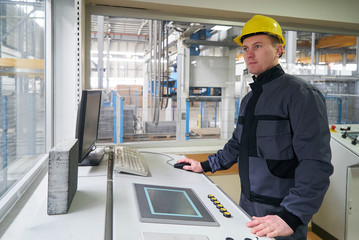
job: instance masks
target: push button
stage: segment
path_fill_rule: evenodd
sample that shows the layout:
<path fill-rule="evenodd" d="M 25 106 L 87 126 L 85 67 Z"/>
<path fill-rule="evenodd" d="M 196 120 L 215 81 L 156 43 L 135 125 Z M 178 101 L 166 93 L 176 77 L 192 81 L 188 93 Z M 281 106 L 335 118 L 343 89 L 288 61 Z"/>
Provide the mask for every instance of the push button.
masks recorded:
<path fill-rule="evenodd" d="M 230 213 L 226 211 L 227 212 L 223 212 L 223 215 L 228 218 L 232 216 L 231 215 Z"/>
<path fill-rule="evenodd" d="M 226 208 L 224 208 L 224 207 L 213 194 L 208 194 L 208 197 L 219 210 L 224 216 L 228 218 L 232 216 L 231 213 L 228 212 Z"/>
<path fill-rule="evenodd" d="M 220 208 L 220 210 L 219 208 L 220 212 L 225 213 L 223 212 L 227 212 L 227 209 L 225 208 Z"/>
<path fill-rule="evenodd" d="M 219 209 L 223 208 L 223 205 L 222 204 L 218 204 L 215 206 Z"/>

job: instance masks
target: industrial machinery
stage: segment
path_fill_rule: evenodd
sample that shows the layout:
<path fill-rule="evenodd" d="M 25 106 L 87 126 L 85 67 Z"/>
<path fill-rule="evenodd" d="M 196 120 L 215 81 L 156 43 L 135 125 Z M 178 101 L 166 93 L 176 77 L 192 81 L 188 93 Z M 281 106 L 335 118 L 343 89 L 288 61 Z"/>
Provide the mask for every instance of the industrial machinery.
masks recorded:
<path fill-rule="evenodd" d="M 359 220 L 359 132 L 359 125 L 338 125 L 331 125 L 331 140 L 332 162 L 334 168 L 334 172 L 330 179 L 330 185 L 320 210 L 313 216 L 312 223 L 312 231 L 324 239 L 332 239 L 351 240 L 358 239 L 359 231 L 357 224 Z"/>

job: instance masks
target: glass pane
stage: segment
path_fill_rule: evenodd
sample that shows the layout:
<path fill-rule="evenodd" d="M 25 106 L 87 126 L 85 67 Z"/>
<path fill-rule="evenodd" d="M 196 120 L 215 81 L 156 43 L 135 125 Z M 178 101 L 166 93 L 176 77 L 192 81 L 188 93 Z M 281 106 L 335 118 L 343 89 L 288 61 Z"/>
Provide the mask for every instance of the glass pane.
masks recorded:
<path fill-rule="evenodd" d="M 202 138 L 222 138 L 223 129 L 229 129 L 236 124 L 241 99 L 250 91 L 248 84 L 253 81 L 245 65 L 241 48 L 233 43 L 233 37 L 241 34 L 241 28 L 232 26 L 216 26 L 207 24 L 105 16 L 91 16 L 91 87 L 108 89 L 99 135 L 106 141 L 118 141 L 117 136 L 122 136 L 124 141 L 175 140 L 178 135 L 178 128 L 186 129 L 186 135 L 189 139 Z M 287 73 L 301 77 L 319 88 L 327 99 L 329 123 L 355 123 L 359 121 L 359 96 L 357 57 L 357 36 L 347 36 L 330 33 L 319 33 L 285 30 L 283 34 L 286 40 L 285 51 L 279 62 Z M 178 107 L 181 92 L 193 101 Z M 183 45 L 189 49 L 189 63 L 184 61 Z M 235 61 L 235 76 L 229 76 L 229 67 Z M 188 82 L 181 82 L 181 75 L 188 75 Z M 211 61 L 217 62 L 210 67 L 201 68 Z M 206 101 L 197 101 L 193 99 L 207 97 Z M 183 125 L 183 120 L 188 120 L 188 127 Z"/>
<path fill-rule="evenodd" d="M 45 152 L 45 112 L 44 45 L 44 41 L 45 5 L 44 1 L 37 1 L 1 1 L 0 6 L 0 95 L 1 100 L 0 111 L 1 116 L 0 135 L 0 159 L 1 164 L 0 193 L 2 195 L 32 167 L 38 159 L 39 155 Z"/>
<path fill-rule="evenodd" d="M 193 28 L 191 23 L 183 23 L 144 19 L 92 15 L 91 20 L 91 88 L 101 88 L 106 89 L 104 105 L 102 109 L 99 133 L 100 140 L 117 142 L 144 141 L 176 140 L 176 130 L 179 124 L 177 103 L 178 55 L 177 42 L 183 33 L 182 28 Z M 200 138 L 220 138 L 219 120 L 221 91 L 220 87 L 201 85 L 197 83 L 189 88 L 189 95 L 195 97 L 201 96 L 210 97 L 216 97 L 217 101 L 206 102 L 194 101 L 189 104 L 188 114 L 179 120 L 189 119 L 189 139 Z M 203 56 L 216 58 L 220 63 L 224 59 L 224 65 L 228 66 L 228 48 L 222 47 L 210 47 L 195 45 L 189 50 L 192 58 Z M 195 26 L 199 32 L 193 30 L 191 38 L 196 39 L 207 37 L 214 41 L 220 40 L 216 34 L 222 33 L 221 38 L 228 38 L 229 34 L 224 34 L 228 28 L 224 30 L 212 30 L 213 34 L 199 26 Z M 124 138 L 119 141 L 118 137 Z M 234 125 L 235 119 L 232 119 Z"/>
<path fill-rule="evenodd" d="M 296 32 L 296 49 L 290 50 L 296 52 L 296 61 L 294 65 L 290 66 L 286 57 L 288 70 L 286 71 L 291 71 L 309 81 L 317 87 L 325 96 L 327 104 L 329 123 L 359 123 L 359 90 L 358 85 L 359 81 L 357 58 L 356 54 L 357 44 L 357 36 L 345 35 L 341 35 L 325 33 Z"/>

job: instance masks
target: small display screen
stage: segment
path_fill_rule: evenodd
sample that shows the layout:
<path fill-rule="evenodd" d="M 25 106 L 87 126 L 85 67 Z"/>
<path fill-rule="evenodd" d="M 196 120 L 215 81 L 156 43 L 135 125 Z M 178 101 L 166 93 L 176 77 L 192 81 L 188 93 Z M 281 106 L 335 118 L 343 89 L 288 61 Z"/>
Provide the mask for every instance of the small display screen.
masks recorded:
<path fill-rule="evenodd" d="M 198 217 L 202 217 L 198 210 L 186 192 L 182 190 L 173 190 L 169 189 L 153 188 L 146 187 L 144 188 L 150 209 L 152 214 L 166 215 L 179 216 Z M 171 204 L 166 203 L 170 202 Z"/>
<path fill-rule="evenodd" d="M 188 188 L 182 188 L 165 186 L 134 184 L 138 205 L 140 212 L 140 221 L 143 222 L 159 223 L 174 224 L 196 225 L 207 226 L 219 226 L 218 222 L 213 217 L 199 199 L 192 189 Z"/>

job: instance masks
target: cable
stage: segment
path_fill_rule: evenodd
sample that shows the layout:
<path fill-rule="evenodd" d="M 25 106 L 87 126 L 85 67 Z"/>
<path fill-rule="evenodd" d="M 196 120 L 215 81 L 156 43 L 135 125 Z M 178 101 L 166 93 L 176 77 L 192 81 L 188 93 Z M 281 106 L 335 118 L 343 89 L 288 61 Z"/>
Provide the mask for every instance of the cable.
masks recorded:
<path fill-rule="evenodd" d="M 170 159 L 166 161 L 167 164 L 171 166 L 175 166 L 169 162 L 171 161 L 175 161 L 175 159 L 171 156 L 167 154 L 155 152 L 141 151 L 139 152 L 142 153 L 147 153 L 151 154 L 162 155 L 167 157 L 170 158 Z"/>

